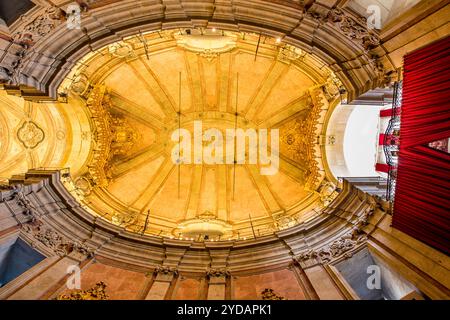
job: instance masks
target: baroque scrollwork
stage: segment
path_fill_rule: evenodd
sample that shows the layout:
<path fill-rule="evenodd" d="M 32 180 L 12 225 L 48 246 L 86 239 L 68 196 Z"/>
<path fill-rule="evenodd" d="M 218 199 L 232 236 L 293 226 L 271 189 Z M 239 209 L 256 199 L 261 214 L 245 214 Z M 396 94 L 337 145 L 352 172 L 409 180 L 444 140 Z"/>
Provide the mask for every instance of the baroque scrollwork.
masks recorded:
<path fill-rule="evenodd" d="M 319 187 L 321 180 L 321 162 L 317 148 L 320 126 L 319 122 L 323 106 L 324 106 L 321 100 L 322 90 L 318 89 L 311 92 L 311 99 L 308 99 L 309 108 L 306 117 L 302 116 L 296 118 L 283 125 L 280 129 L 280 140 L 281 144 L 280 149 L 281 153 L 285 155 L 295 162 L 305 164 L 306 170 L 306 181 L 305 185 L 307 190 L 315 190 Z"/>
<path fill-rule="evenodd" d="M 330 244 L 323 248 L 316 250 L 309 249 L 303 252 L 294 259 L 298 262 L 303 262 L 311 259 L 315 259 L 322 263 L 326 264 L 335 259 L 345 256 L 345 258 L 349 258 L 353 255 L 352 251 L 358 246 L 366 241 L 366 236 L 353 232 L 334 241 Z"/>
<path fill-rule="evenodd" d="M 21 70 L 21 66 L 31 47 L 39 40 L 48 34 L 65 20 L 65 13 L 57 7 L 48 5 L 42 13 L 37 16 L 30 19 L 26 16 L 22 17 L 23 25 L 12 37 L 12 42 L 17 46 L 15 54 L 16 58 L 11 64 L 11 68 L 7 72 L 10 82 L 16 82 Z"/>
<path fill-rule="evenodd" d="M 113 157 L 119 155 L 126 155 L 133 146 L 139 137 L 138 133 L 131 127 L 125 119 L 112 116 L 108 111 L 112 105 L 105 85 L 97 85 L 92 91 L 87 101 L 88 108 L 91 111 L 95 129 L 95 145 L 92 160 L 88 166 L 90 176 L 96 185 L 102 187 L 106 187 L 112 177 L 110 172 L 112 164 Z"/>
<path fill-rule="evenodd" d="M 69 253 L 67 243 L 65 243 L 64 238 L 58 233 L 52 229 L 45 225 L 40 221 L 34 221 L 36 222 L 26 224 L 22 226 L 22 230 L 29 235 L 34 239 L 50 249 L 60 256 L 64 256 Z M 32 243 L 32 246 L 36 246 L 36 243 Z"/>
<path fill-rule="evenodd" d="M 346 36 L 353 40 L 359 40 L 361 44 L 365 50 L 370 50 L 376 47 L 380 44 L 380 40 L 378 36 L 374 31 L 370 30 L 367 26 L 367 22 L 365 18 L 358 20 L 346 14 L 342 9 L 336 8 L 331 10 L 328 16 L 328 21 L 335 24 Z"/>
<path fill-rule="evenodd" d="M 69 240 L 62 236 L 57 232 L 50 227 L 44 224 L 42 221 L 35 219 L 35 220 L 26 224 L 22 225 L 22 230 L 27 234 L 33 239 L 50 249 L 56 254 L 60 256 L 64 256 L 74 251 L 78 252 L 85 255 L 89 257 L 93 255 L 93 251 L 88 247 L 84 244 L 77 243 Z M 36 246 L 36 243 L 32 243 L 32 246 Z"/>

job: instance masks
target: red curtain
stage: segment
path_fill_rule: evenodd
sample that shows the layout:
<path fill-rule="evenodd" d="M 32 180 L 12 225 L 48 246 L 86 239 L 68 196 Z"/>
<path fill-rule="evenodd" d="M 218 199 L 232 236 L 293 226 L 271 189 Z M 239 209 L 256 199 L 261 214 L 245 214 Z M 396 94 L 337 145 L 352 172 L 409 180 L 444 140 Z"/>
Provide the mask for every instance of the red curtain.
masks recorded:
<path fill-rule="evenodd" d="M 393 226 L 417 239 L 450 255 L 450 154 L 427 147 L 430 142 L 450 137 L 450 36 L 436 43 L 407 55 L 404 59 L 403 101 L 401 111 L 400 147 L 393 221 Z"/>
<path fill-rule="evenodd" d="M 377 163 L 375 167 L 375 170 L 379 172 L 381 172 L 388 173 L 389 171 L 389 166 L 390 165 L 386 164 Z"/>
<path fill-rule="evenodd" d="M 392 117 L 393 113 L 393 109 L 391 107 L 390 109 L 382 110 L 380 112 L 380 116 L 381 118 L 386 117 Z"/>
<path fill-rule="evenodd" d="M 393 135 L 380 134 L 379 137 L 379 145 L 398 145 L 399 143 L 399 139 L 397 136 Z"/>

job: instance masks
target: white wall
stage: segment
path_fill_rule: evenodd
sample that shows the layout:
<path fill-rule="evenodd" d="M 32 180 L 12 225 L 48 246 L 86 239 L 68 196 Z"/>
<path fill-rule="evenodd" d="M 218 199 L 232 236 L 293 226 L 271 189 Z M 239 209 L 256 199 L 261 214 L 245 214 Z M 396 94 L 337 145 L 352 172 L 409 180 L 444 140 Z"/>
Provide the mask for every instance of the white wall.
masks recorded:
<path fill-rule="evenodd" d="M 336 139 L 335 145 L 327 145 L 325 148 L 329 168 L 335 177 L 366 177 L 381 176 L 375 169 L 375 165 L 377 161 L 378 143 L 380 128 L 380 121 L 379 112 L 384 107 L 356 105 L 358 106 L 343 105 L 339 105 L 333 113 L 331 117 L 327 130 L 327 136 L 334 135 Z"/>

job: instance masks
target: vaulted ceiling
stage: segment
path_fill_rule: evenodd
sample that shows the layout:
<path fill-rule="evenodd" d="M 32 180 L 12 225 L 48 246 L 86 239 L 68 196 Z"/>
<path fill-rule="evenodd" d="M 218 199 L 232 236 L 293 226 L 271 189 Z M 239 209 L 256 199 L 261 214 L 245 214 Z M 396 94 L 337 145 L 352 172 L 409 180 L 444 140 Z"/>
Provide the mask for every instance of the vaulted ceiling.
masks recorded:
<path fill-rule="evenodd" d="M 334 189 L 325 179 L 326 158 L 322 151 L 329 115 L 339 101 L 354 99 L 368 90 L 390 83 L 396 74 L 408 36 L 395 36 L 404 29 L 393 28 L 386 39 L 380 38 L 380 31 L 368 28 L 364 9 L 368 4 L 364 0 L 240 1 L 93 0 L 82 14 L 82 27 L 73 29 L 66 28 L 62 7 L 48 3 L 37 6 L 11 25 L 0 30 L 0 42 L 5 48 L 0 58 L 0 81 L 7 93 L 21 96 L 26 99 L 8 96 L 2 90 L 0 98 L 5 106 L 0 113 L 0 164 L 0 178 L 8 178 L 11 173 L 22 173 L 32 167 L 69 167 L 71 172 L 70 190 L 95 215 L 136 232 L 172 236 L 197 234 L 201 228 L 208 228 L 225 237 L 242 237 L 269 233 L 310 218 L 316 206 L 328 203 Z M 218 127 L 222 131 L 236 122 L 241 128 L 280 129 L 280 169 L 276 176 L 263 176 L 255 165 L 175 165 L 169 157 L 173 142 L 169 138 L 178 123 L 192 133 L 194 120 L 203 119 L 206 128 Z M 413 5 L 415 0 L 402 7 L 390 1 L 376 1 L 386 22 Z M 410 45 L 418 46 L 422 40 Z"/>
<path fill-rule="evenodd" d="M 187 34 L 177 30 L 133 36 L 108 46 L 82 59 L 61 85 L 60 92 L 67 96 L 69 105 L 74 101 L 86 100 L 86 111 L 91 117 L 92 150 L 84 169 L 73 175 L 75 191 L 95 214 L 134 231 L 176 236 L 180 235 L 216 234 L 224 237 L 249 236 L 253 233 L 269 234 L 283 226 L 292 225 L 308 217 L 307 212 L 317 205 L 318 195 L 317 191 L 325 175 L 320 152 L 316 144 L 330 103 L 338 100 L 341 83 L 328 68 L 321 67 L 321 61 L 297 48 L 282 44 L 277 39 L 248 34 L 211 30 L 203 34 Z M 260 164 L 229 164 L 225 165 L 189 164 L 178 165 L 172 161 L 171 152 L 175 143 L 171 139 L 172 132 L 181 127 L 193 133 L 193 122 L 202 120 L 203 130 L 217 128 L 222 132 L 235 127 L 246 129 L 279 129 L 280 166 L 276 175 L 262 175 Z"/>

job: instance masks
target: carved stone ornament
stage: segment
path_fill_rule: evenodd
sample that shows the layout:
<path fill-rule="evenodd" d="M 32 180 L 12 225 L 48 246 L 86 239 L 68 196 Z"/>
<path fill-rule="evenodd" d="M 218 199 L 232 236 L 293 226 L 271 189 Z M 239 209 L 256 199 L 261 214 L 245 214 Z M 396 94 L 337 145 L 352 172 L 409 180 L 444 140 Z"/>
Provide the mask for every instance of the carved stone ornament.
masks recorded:
<path fill-rule="evenodd" d="M 61 235 L 52 229 L 46 226 L 40 221 L 35 221 L 35 222 L 24 224 L 21 229 L 26 233 L 30 235 L 34 239 L 53 251 L 60 256 L 64 256 L 68 254 L 68 247 Z M 30 244 L 35 247 L 37 243 Z"/>
<path fill-rule="evenodd" d="M 160 266 L 156 267 L 154 272 L 158 274 L 163 274 L 167 275 L 171 274 L 174 275 L 178 275 L 178 269 L 175 267 L 163 266 Z"/>
<path fill-rule="evenodd" d="M 320 262 L 325 264 L 340 257 L 344 255 L 346 258 L 350 258 L 352 255 L 351 251 L 361 244 L 365 242 L 367 239 L 365 235 L 361 235 L 356 232 L 352 232 L 334 241 L 326 247 L 316 250 L 311 249 L 303 252 L 294 259 L 298 262 L 303 262 L 312 259 L 316 258 Z"/>
<path fill-rule="evenodd" d="M 25 38 L 29 39 L 30 37 L 34 42 L 50 33 L 50 32 L 65 20 L 65 16 L 63 11 L 57 7 L 53 6 L 50 6 L 45 9 L 43 13 L 39 15 L 32 20 L 26 23 L 22 30 L 15 35 L 15 38 L 19 40 Z M 27 19 L 26 17 L 23 19 Z"/>
<path fill-rule="evenodd" d="M 266 288 L 261 292 L 261 296 L 262 300 L 288 300 L 283 297 L 276 294 L 274 290 L 270 288 Z"/>
<path fill-rule="evenodd" d="M 106 289 L 107 285 L 103 282 L 98 282 L 94 287 L 87 290 L 78 290 L 74 292 L 67 294 L 62 294 L 57 297 L 56 300 L 108 300 L 109 296 L 106 293 Z"/>
<path fill-rule="evenodd" d="M 348 37 L 353 40 L 359 40 L 361 45 L 363 46 L 365 50 L 370 50 L 376 47 L 380 44 L 380 40 L 377 34 L 373 31 L 368 28 L 366 19 L 362 18 L 358 20 L 352 17 L 347 14 L 341 9 L 336 8 L 331 10 L 328 16 L 329 22 L 333 23 Z"/>
<path fill-rule="evenodd" d="M 227 268 L 214 269 L 216 268 L 209 268 L 206 273 L 208 277 L 226 277 L 231 275 Z"/>
<path fill-rule="evenodd" d="M 64 256 L 74 251 L 78 252 L 85 255 L 89 257 L 93 255 L 93 251 L 88 247 L 86 245 L 74 242 L 67 239 L 51 228 L 43 223 L 42 221 L 36 219 L 33 221 L 22 225 L 22 230 L 29 235 L 29 236 L 53 251 L 56 254 L 60 256 Z M 35 248 L 36 244 L 34 241 L 31 245 Z"/>
<path fill-rule="evenodd" d="M 37 213 L 36 209 L 32 204 L 30 200 L 26 197 L 24 193 L 23 186 L 21 185 L 13 185 L 9 187 L 12 191 L 11 197 L 7 200 L 11 201 L 11 200 L 16 202 L 18 206 L 22 208 L 23 209 L 22 214 L 26 216 L 27 217 L 31 217 L 33 222 Z"/>

